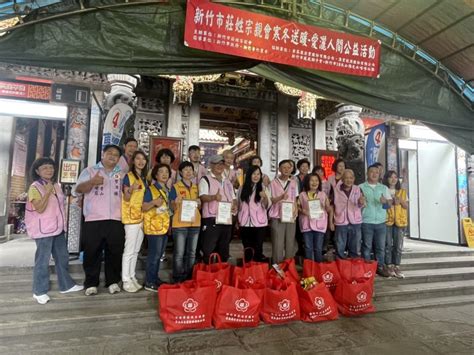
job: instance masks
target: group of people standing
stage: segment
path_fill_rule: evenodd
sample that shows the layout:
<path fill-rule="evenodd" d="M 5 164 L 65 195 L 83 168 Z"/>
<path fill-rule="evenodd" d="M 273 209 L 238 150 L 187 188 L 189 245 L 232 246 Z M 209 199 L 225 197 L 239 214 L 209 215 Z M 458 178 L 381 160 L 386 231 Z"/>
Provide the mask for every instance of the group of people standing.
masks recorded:
<path fill-rule="evenodd" d="M 160 259 L 164 255 L 169 236 L 173 238 L 173 282 L 181 282 L 190 278 L 197 257 L 207 262 L 212 253 L 218 253 L 223 261 L 229 260 L 229 246 L 234 230 L 238 227 L 245 252 L 245 260 L 269 261 L 263 253 L 263 241 L 270 230 L 272 247 L 272 262 L 277 263 L 295 256 L 299 244 L 306 258 L 322 262 L 325 242 L 333 240 L 338 258 L 363 256 L 368 261 L 373 251 L 379 264 L 378 273 L 383 276 L 403 277 L 399 268 L 407 217 L 406 191 L 401 189 L 396 172 L 386 172 L 383 184 L 379 182 L 380 169 L 377 165 L 368 167 L 368 181 L 356 187 L 353 170 L 345 169 L 344 161 L 338 159 L 333 166 L 334 173 L 326 181 L 323 169 L 317 165 L 310 174 L 310 162 L 305 158 L 295 163 L 291 160 L 280 160 L 277 176 L 272 180 L 261 171 L 262 159 L 257 156 L 251 158 L 246 173 L 232 168 L 234 157 L 231 151 L 210 157 L 208 169 L 201 164 L 200 147 L 191 145 L 188 150 L 189 161 L 180 162 L 177 172 L 170 167 L 176 158 L 170 149 L 162 149 L 157 153 L 152 169 L 146 154 L 139 149 L 136 139 L 128 138 L 123 148 L 113 145 L 104 146 L 100 162 L 83 170 L 74 189 L 76 195 L 82 196 L 84 221 L 81 243 L 85 276 L 84 286 L 76 285 L 67 272 L 67 250 L 64 235 L 64 197 L 55 178 L 55 164 L 50 158 L 39 158 L 32 166 L 33 183 L 29 190 L 26 222 L 28 233 L 37 243 L 33 288 L 34 298 L 41 304 L 48 302 L 48 265 L 50 254 L 54 257 L 62 292 L 71 292 L 85 289 L 86 296 L 97 295 L 102 259 L 105 263 L 105 285 L 111 294 L 121 291 L 120 280 L 124 291 L 136 292 L 142 288 L 155 292 L 164 281 L 159 278 Z M 147 243 L 146 276 L 143 284 L 137 280 L 135 271 L 139 252 L 145 237 Z"/>

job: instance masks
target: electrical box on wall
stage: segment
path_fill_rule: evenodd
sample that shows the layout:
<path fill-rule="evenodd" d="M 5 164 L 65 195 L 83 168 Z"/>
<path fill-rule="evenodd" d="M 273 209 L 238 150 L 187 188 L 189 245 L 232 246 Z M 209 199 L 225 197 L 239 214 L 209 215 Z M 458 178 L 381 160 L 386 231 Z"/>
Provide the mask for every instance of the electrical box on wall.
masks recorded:
<path fill-rule="evenodd" d="M 406 139 L 410 138 L 410 126 L 405 124 L 400 124 L 396 122 L 390 122 L 389 131 L 389 137 L 391 138 Z"/>

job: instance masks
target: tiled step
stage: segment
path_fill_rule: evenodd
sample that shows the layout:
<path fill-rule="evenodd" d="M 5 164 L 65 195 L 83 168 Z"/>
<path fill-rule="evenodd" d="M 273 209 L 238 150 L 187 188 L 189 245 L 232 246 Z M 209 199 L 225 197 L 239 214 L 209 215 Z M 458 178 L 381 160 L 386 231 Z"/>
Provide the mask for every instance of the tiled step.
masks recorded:
<path fill-rule="evenodd" d="M 470 267 L 474 267 L 474 256 L 451 256 L 447 257 L 438 257 L 403 259 L 402 260 L 401 266 L 404 271 L 411 270 L 428 269 L 453 268 Z"/>
<path fill-rule="evenodd" d="M 474 267 L 462 267 L 458 268 L 445 268 L 435 269 L 403 270 L 402 271 L 405 276 L 404 279 L 376 277 L 377 283 L 382 284 L 388 283 L 386 284 L 396 283 L 400 284 L 421 283 L 436 282 L 449 281 L 470 280 L 474 279 Z"/>
<path fill-rule="evenodd" d="M 451 281 L 427 283 L 405 284 L 399 284 L 395 283 L 391 284 L 385 283 L 381 284 L 375 283 L 375 299 L 378 302 L 385 302 L 404 301 L 425 299 L 464 295 L 474 295 L 474 280 L 462 280 L 460 281 Z"/>
<path fill-rule="evenodd" d="M 454 251 L 435 251 L 413 252 L 404 252 L 402 255 L 402 259 L 426 258 L 452 257 L 474 256 L 474 249 L 469 250 L 464 248 L 457 251 L 453 250 Z"/>
<path fill-rule="evenodd" d="M 385 312 L 390 311 L 411 309 L 429 307 L 435 306 L 454 305 L 473 304 L 473 296 L 472 294 L 441 297 L 424 298 L 408 300 L 392 301 L 375 301 L 374 303 L 376 307 L 376 312 Z"/>

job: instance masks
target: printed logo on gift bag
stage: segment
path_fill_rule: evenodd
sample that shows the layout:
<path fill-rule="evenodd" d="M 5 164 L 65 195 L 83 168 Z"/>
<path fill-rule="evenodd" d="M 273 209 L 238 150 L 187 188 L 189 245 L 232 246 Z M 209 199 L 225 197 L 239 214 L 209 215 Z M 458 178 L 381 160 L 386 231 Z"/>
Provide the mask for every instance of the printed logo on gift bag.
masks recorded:
<path fill-rule="evenodd" d="M 242 298 L 240 299 L 238 299 L 235 303 L 236 310 L 240 312 L 246 312 L 248 309 L 250 305 L 248 301 L 246 299 Z"/>
<path fill-rule="evenodd" d="M 253 285 L 255 281 L 255 279 L 251 276 L 250 276 L 244 281 L 247 283 L 251 285 Z"/>
<path fill-rule="evenodd" d="M 182 305 L 184 309 L 185 312 L 191 313 L 195 312 L 199 304 L 194 299 L 190 298 L 188 298 L 188 299 L 184 301 Z"/>
<path fill-rule="evenodd" d="M 325 302 L 323 298 L 321 297 L 315 297 L 314 302 L 315 306 L 319 309 L 321 309 L 325 307 Z"/>
<path fill-rule="evenodd" d="M 214 280 L 217 286 L 217 290 L 220 290 L 222 286 L 222 282 L 219 280 L 216 279 Z"/>
<path fill-rule="evenodd" d="M 289 310 L 291 305 L 290 301 L 288 299 L 284 299 L 278 303 L 279 310 L 283 312 L 285 312 Z"/>
<path fill-rule="evenodd" d="M 334 277 L 333 273 L 329 271 L 328 271 L 322 275 L 323 280 L 325 283 L 329 283 L 333 281 L 333 277 Z"/>
<path fill-rule="evenodd" d="M 369 271 L 364 274 L 364 277 L 367 278 L 371 278 L 373 275 L 372 271 L 369 270 Z"/>
<path fill-rule="evenodd" d="M 366 301 L 367 299 L 367 293 L 365 291 L 361 291 L 356 297 L 357 297 L 357 301 L 360 303 L 362 303 Z"/>

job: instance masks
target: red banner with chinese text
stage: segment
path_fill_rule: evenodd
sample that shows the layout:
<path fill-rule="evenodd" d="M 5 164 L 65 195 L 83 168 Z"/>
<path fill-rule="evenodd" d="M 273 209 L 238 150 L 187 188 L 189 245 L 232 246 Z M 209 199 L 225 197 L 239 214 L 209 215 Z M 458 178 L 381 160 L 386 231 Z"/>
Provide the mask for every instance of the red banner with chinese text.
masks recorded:
<path fill-rule="evenodd" d="M 380 53 L 380 41 L 314 26 L 310 26 L 217 4 L 201 0 L 188 0 L 187 7 L 185 33 L 185 45 L 193 48 L 265 61 L 312 69 L 369 77 L 378 77 L 379 73 Z"/>
<path fill-rule="evenodd" d="M 43 101 L 49 101 L 51 98 L 51 85 L 40 85 L 18 82 L 4 81 L 0 81 L 0 97 L 12 98 L 21 99 Z"/>

